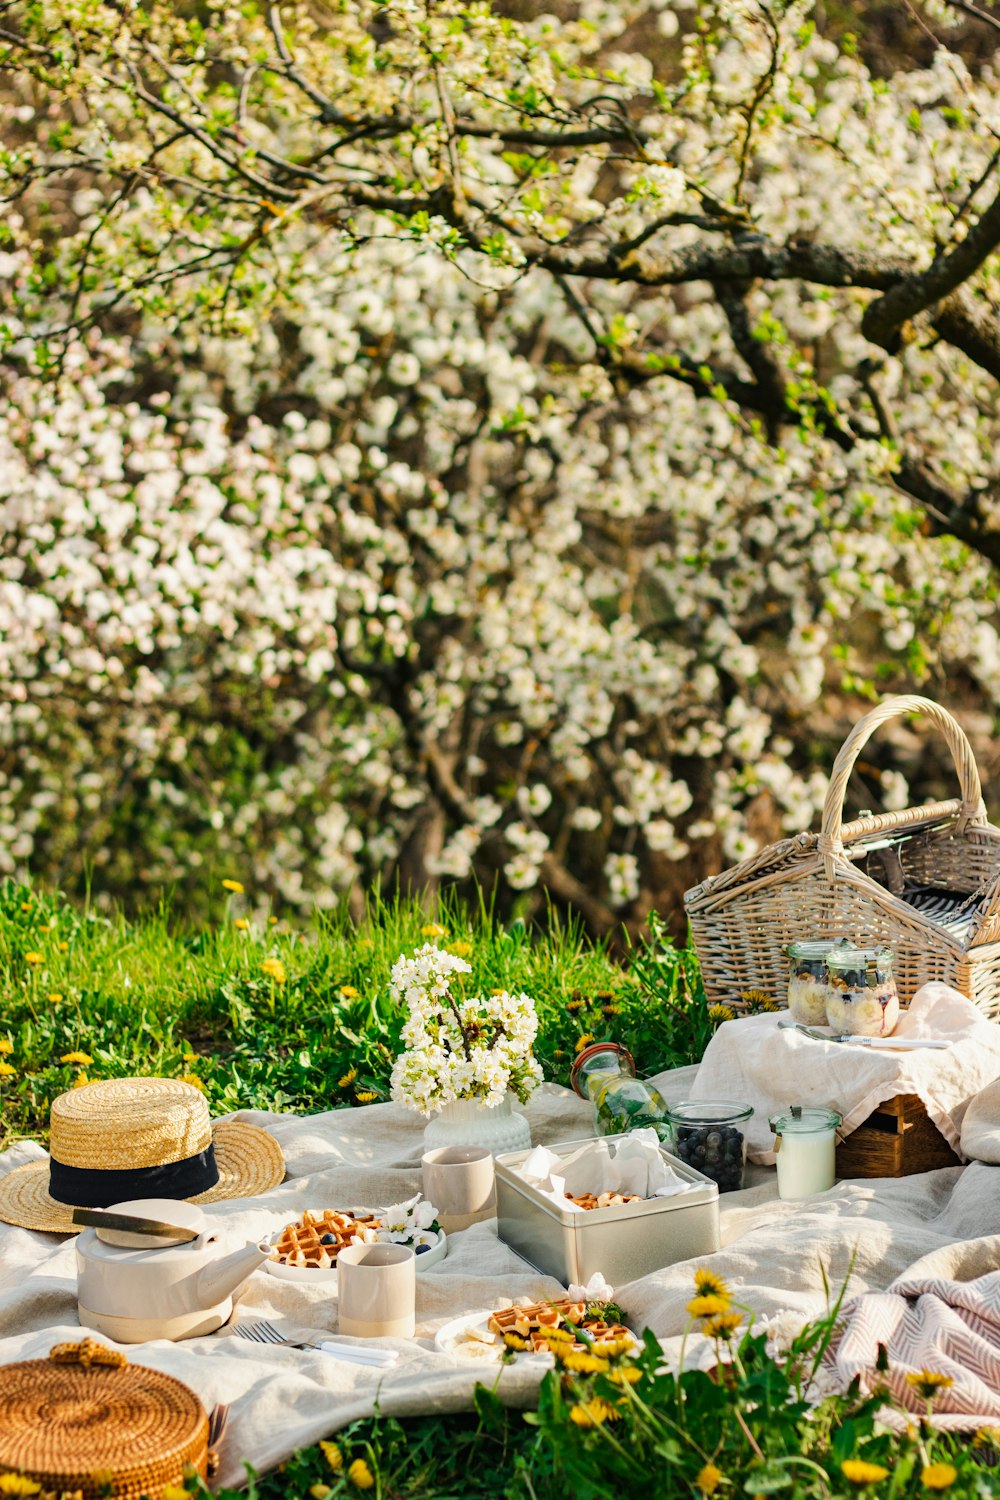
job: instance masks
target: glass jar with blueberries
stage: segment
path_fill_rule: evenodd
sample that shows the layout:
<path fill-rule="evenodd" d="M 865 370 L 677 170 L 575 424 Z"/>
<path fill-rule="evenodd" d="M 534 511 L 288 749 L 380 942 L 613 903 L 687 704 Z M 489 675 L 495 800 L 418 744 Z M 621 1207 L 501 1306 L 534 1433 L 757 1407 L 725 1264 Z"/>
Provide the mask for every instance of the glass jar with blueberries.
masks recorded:
<path fill-rule="evenodd" d="M 732 1101 L 687 1101 L 670 1107 L 667 1113 L 672 1151 L 683 1162 L 717 1183 L 721 1192 L 742 1189 L 746 1154 L 746 1123 L 754 1113 L 753 1107 Z"/>
<path fill-rule="evenodd" d="M 580 1098 L 588 1098 L 594 1103 L 596 1131 L 603 1135 L 614 1135 L 651 1126 L 663 1139 L 669 1136 L 666 1103 L 655 1087 L 637 1077 L 634 1059 L 628 1049 L 611 1041 L 591 1044 L 575 1060 L 571 1073 L 571 1084 Z"/>

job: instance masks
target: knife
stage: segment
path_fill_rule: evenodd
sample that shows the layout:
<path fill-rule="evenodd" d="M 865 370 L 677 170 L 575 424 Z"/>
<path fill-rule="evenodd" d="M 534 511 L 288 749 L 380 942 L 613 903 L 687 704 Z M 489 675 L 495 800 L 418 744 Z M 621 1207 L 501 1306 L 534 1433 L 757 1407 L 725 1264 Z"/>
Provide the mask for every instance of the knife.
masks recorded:
<path fill-rule="evenodd" d="M 98 1209 L 75 1208 L 72 1215 L 72 1222 L 77 1225 L 150 1236 L 169 1237 L 180 1243 L 193 1241 L 198 1238 L 199 1231 L 184 1226 L 174 1225 L 142 1217 L 110 1212 Z"/>
<path fill-rule="evenodd" d="M 879 1049 L 898 1050 L 946 1050 L 950 1048 L 951 1043 L 945 1040 L 921 1039 L 887 1036 L 862 1036 L 849 1034 L 827 1035 L 814 1030 L 802 1024 L 791 1021 L 778 1021 L 778 1029 L 793 1029 L 815 1040 Z"/>

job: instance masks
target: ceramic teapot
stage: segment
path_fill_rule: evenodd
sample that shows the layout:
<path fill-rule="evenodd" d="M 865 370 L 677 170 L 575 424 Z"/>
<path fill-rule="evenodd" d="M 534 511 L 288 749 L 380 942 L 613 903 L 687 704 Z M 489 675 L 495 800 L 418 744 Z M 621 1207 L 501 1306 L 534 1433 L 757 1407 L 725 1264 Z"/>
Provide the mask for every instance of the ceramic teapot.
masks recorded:
<path fill-rule="evenodd" d="M 179 1233 L 150 1235 L 103 1227 L 85 1229 L 76 1240 L 79 1323 L 124 1344 L 160 1338 L 178 1340 L 213 1332 L 227 1321 L 233 1309 L 233 1295 L 253 1271 L 269 1257 L 270 1246 L 251 1242 L 232 1251 L 212 1221 L 198 1206 L 179 1200 L 143 1199 L 112 1205 L 106 1212 L 175 1225 Z"/>

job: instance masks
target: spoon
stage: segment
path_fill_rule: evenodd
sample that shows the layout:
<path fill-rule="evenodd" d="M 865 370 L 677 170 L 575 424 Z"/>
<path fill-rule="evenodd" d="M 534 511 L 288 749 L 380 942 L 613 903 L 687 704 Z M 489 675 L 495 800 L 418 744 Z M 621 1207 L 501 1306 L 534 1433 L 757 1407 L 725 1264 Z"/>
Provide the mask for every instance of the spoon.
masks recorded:
<path fill-rule="evenodd" d="M 778 1021 L 778 1029 L 793 1029 L 815 1040 L 874 1048 L 881 1048 L 893 1050 L 947 1050 L 952 1044 L 945 1040 L 866 1036 L 848 1034 L 826 1035 L 794 1021 Z"/>

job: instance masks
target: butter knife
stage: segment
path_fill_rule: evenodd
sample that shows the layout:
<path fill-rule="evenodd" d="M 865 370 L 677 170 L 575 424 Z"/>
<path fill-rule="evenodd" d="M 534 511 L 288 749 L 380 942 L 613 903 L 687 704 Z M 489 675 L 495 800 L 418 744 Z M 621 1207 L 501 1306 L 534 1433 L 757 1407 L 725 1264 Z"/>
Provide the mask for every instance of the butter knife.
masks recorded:
<path fill-rule="evenodd" d="M 815 1040 L 879 1049 L 896 1050 L 948 1050 L 952 1044 L 947 1040 L 921 1039 L 888 1036 L 882 1037 L 846 1034 L 826 1035 L 794 1021 L 778 1021 L 778 1029 L 792 1029 Z"/>
<path fill-rule="evenodd" d="M 199 1231 L 186 1227 L 137 1216 L 115 1213 L 99 1209 L 75 1208 L 72 1215 L 72 1222 L 77 1225 L 141 1235 L 160 1237 L 169 1237 L 180 1243 L 193 1241 L 198 1238 Z"/>

